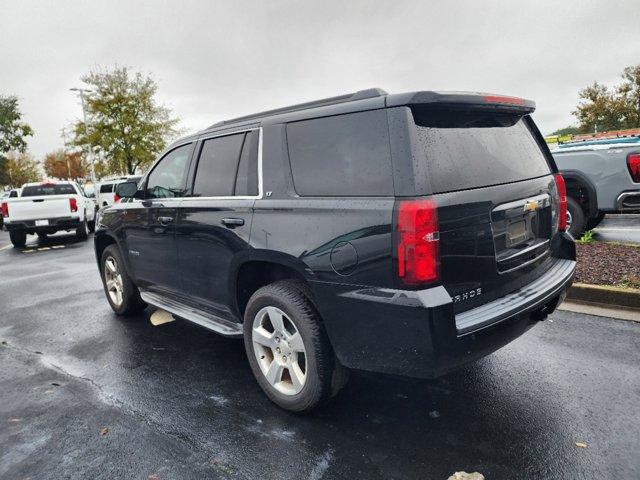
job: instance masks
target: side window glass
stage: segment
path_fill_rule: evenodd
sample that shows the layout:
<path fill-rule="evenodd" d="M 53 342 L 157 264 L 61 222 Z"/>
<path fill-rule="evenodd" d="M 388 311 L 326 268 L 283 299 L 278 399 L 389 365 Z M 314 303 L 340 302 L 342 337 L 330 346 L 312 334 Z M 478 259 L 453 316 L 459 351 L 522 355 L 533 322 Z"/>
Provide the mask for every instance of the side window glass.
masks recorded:
<path fill-rule="evenodd" d="M 170 198 L 183 196 L 185 192 L 185 179 L 187 170 L 187 166 L 192 145 L 188 144 L 177 148 L 166 154 L 155 167 L 148 177 L 145 198 Z"/>
<path fill-rule="evenodd" d="M 245 141 L 240 160 L 236 181 L 234 194 L 237 196 L 254 196 L 258 195 L 258 164 L 257 166 L 259 136 L 259 132 L 256 130 L 248 133 Z"/>
<path fill-rule="evenodd" d="M 233 196 L 234 192 L 239 161 L 246 134 L 242 133 L 205 140 L 202 146 L 195 176 L 193 191 L 193 195 L 201 197 L 226 196 Z"/>

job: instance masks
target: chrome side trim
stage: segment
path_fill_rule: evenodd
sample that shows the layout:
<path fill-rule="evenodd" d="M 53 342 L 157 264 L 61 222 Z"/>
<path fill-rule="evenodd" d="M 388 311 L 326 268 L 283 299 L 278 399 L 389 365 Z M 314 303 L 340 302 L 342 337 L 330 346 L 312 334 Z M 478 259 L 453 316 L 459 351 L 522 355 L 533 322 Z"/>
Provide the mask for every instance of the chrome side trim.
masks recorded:
<path fill-rule="evenodd" d="M 254 196 L 224 196 L 202 197 L 180 197 L 184 202 L 207 200 L 251 200 L 262 199 L 264 190 L 263 180 L 263 127 L 252 127 L 254 128 L 240 129 L 232 131 L 225 131 L 224 133 L 212 134 L 205 134 L 198 138 L 198 140 L 205 140 L 242 133 L 259 130 L 258 149 L 258 195 Z"/>

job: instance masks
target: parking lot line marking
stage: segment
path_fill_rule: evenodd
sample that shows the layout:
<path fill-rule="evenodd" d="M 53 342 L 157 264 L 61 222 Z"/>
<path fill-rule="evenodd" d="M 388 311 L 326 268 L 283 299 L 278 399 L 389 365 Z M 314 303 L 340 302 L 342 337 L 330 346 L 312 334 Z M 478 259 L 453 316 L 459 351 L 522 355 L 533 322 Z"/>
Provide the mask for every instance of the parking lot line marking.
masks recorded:
<path fill-rule="evenodd" d="M 603 228 L 598 228 L 594 229 L 598 232 L 605 231 L 633 231 L 637 232 L 640 231 L 640 228 L 612 228 L 607 227 Z"/>

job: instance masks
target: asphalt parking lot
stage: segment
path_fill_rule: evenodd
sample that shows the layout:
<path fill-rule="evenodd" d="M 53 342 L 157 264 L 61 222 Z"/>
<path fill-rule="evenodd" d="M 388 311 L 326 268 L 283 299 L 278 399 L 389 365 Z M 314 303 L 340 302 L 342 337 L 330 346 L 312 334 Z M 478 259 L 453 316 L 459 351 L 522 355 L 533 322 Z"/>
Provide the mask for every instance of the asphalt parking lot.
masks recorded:
<path fill-rule="evenodd" d="M 607 215 L 594 231 L 594 237 L 596 241 L 616 242 L 640 244 L 640 214 L 625 214 L 621 215 Z"/>
<path fill-rule="evenodd" d="M 222 338 L 191 324 L 179 321 L 154 328 L 148 321 L 149 311 L 137 318 L 123 320 L 113 315 L 104 297 L 93 256 L 92 241 L 77 243 L 72 236 L 57 235 L 41 244 L 32 236 L 25 252 L 10 247 L 7 232 L 0 232 L 0 453 L 0 479 L 97 478 L 184 479 L 188 478 L 369 479 L 445 479 L 456 470 L 479 471 L 489 479 L 553 479 L 640 478 L 640 369 L 640 324 L 560 311 L 504 349 L 463 370 L 431 382 L 356 374 L 339 397 L 316 415 L 301 417 L 279 410 L 266 399 L 252 377 L 240 341 Z"/>

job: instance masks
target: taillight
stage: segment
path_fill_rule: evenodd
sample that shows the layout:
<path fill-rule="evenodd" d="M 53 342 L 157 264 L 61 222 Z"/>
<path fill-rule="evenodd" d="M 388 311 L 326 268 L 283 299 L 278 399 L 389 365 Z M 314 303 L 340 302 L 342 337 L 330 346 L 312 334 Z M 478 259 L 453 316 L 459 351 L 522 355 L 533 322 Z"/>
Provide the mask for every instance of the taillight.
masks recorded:
<path fill-rule="evenodd" d="M 567 227 L 567 201 L 566 188 L 564 179 L 561 174 L 555 174 L 554 176 L 557 190 L 558 194 L 559 205 L 558 218 L 558 231 L 566 231 Z"/>
<path fill-rule="evenodd" d="M 439 277 L 439 236 L 436 203 L 430 199 L 400 201 L 397 214 L 397 246 L 398 276 L 405 285 L 416 285 L 436 281 Z"/>
<path fill-rule="evenodd" d="M 77 200 L 74 198 L 70 198 L 69 201 L 70 207 L 70 211 L 73 212 L 77 212 L 78 210 Z"/>
<path fill-rule="evenodd" d="M 4 218 L 8 218 L 9 214 L 8 202 L 2 202 L 1 206 L 2 216 Z"/>
<path fill-rule="evenodd" d="M 118 203 L 121 199 L 121 198 L 118 194 L 114 194 L 114 203 Z"/>
<path fill-rule="evenodd" d="M 632 153 L 627 156 L 627 166 L 630 174 L 632 178 L 633 182 L 640 183 L 640 153 Z"/>

